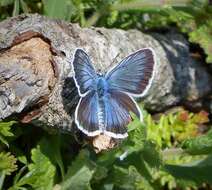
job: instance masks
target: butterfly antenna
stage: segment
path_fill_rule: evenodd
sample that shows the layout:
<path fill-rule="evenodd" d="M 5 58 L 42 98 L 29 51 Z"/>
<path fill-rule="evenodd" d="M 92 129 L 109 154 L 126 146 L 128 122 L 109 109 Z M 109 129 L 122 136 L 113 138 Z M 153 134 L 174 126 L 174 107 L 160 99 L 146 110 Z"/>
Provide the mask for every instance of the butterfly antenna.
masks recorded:
<path fill-rule="evenodd" d="M 111 62 L 110 67 L 114 65 L 117 61 L 118 56 L 119 58 L 120 52 L 115 56 L 116 57 L 112 59 L 112 64 Z"/>

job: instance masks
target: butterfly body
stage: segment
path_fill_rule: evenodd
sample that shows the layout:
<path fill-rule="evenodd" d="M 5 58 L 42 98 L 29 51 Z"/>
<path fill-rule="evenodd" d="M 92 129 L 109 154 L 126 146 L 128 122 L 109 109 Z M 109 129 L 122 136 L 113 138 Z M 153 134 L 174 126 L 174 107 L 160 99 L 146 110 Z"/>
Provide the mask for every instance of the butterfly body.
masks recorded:
<path fill-rule="evenodd" d="M 104 77 L 105 76 L 100 76 L 97 78 L 97 82 L 96 91 L 98 95 L 98 98 L 101 98 L 108 93 L 109 88 L 108 87 L 108 83 Z"/>
<path fill-rule="evenodd" d="M 132 112 L 142 120 L 142 115 L 138 106 L 132 97 L 139 97 L 144 95 L 148 89 L 153 77 L 153 67 L 155 62 L 154 60 L 153 51 L 149 49 L 140 50 L 122 60 L 117 66 L 113 68 L 104 75 L 96 73 L 87 54 L 82 49 L 77 49 L 74 56 L 73 63 L 74 78 L 80 97 L 81 97 L 75 112 L 75 122 L 80 130 L 89 136 L 95 136 L 102 133 L 115 138 L 123 138 L 127 137 L 127 125 L 131 120 L 130 112 Z"/>

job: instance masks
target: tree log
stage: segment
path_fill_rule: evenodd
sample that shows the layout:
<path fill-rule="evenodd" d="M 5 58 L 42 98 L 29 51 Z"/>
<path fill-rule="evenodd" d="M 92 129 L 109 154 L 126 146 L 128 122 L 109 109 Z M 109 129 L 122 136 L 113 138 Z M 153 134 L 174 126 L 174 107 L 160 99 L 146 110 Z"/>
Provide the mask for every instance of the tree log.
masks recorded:
<path fill-rule="evenodd" d="M 155 51 L 157 64 L 155 75 L 152 86 L 147 95 L 143 100 L 146 109 L 156 112 L 167 109 L 169 107 L 177 105 L 185 105 L 197 109 L 202 109 L 206 105 L 209 111 L 212 112 L 212 77 L 207 66 L 203 63 L 194 59 L 190 56 L 188 43 L 183 36 L 175 32 L 171 32 L 164 34 L 145 34 L 137 30 L 131 30 L 125 31 L 118 29 L 94 28 L 82 28 L 77 24 L 68 23 L 58 20 L 54 20 L 36 14 L 32 15 L 22 15 L 8 19 L 0 23 L 0 120 L 16 115 L 23 123 L 32 123 L 39 126 L 56 127 L 62 130 L 71 131 L 73 128 L 73 114 L 79 98 L 77 91 L 72 78 L 73 73 L 70 63 L 76 48 L 83 48 L 90 56 L 97 71 L 105 72 L 112 66 L 129 54 L 141 48 L 151 47 Z"/>

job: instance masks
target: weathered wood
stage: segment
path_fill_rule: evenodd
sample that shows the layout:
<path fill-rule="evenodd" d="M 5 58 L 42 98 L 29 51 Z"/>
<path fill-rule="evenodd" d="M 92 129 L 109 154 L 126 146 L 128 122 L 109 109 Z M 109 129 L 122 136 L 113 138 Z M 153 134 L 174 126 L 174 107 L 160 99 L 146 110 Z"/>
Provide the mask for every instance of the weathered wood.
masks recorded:
<path fill-rule="evenodd" d="M 157 62 L 155 77 L 152 87 L 143 101 L 147 109 L 154 111 L 159 111 L 178 104 L 188 105 L 195 108 L 202 108 L 205 102 L 212 107 L 211 93 L 212 89 L 212 77 L 203 63 L 197 61 L 190 57 L 187 41 L 180 35 L 175 33 L 159 34 L 145 34 L 135 30 L 124 31 L 116 29 L 94 28 L 81 28 L 76 24 L 72 24 L 57 20 L 52 20 L 36 14 L 34 15 L 23 15 L 0 22 L 0 120 L 16 114 L 21 121 L 27 123 L 31 122 L 37 125 L 44 125 L 48 127 L 56 127 L 67 130 L 71 130 L 73 122 L 73 113 L 77 102 L 79 98 L 73 82 L 70 62 L 76 48 L 83 48 L 90 56 L 97 70 L 103 72 L 107 71 L 112 65 L 116 64 L 123 58 L 130 53 L 141 48 L 150 47 L 155 50 Z"/>

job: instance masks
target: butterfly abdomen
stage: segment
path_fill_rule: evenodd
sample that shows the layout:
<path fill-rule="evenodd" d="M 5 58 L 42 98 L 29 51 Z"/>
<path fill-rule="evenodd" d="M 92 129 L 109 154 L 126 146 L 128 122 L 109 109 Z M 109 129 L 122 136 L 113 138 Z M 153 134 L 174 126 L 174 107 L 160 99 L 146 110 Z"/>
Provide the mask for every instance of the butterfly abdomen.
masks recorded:
<path fill-rule="evenodd" d="M 98 102 L 98 121 L 100 130 L 103 132 L 105 127 L 105 113 L 104 115 L 105 111 L 105 107 L 104 104 L 103 99 L 99 99 Z"/>
<path fill-rule="evenodd" d="M 104 77 L 103 76 L 99 76 L 97 80 L 96 92 L 98 97 L 98 117 L 99 127 L 102 132 L 104 131 L 105 125 L 105 104 L 104 100 L 108 92 L 108 84 Z"/>

